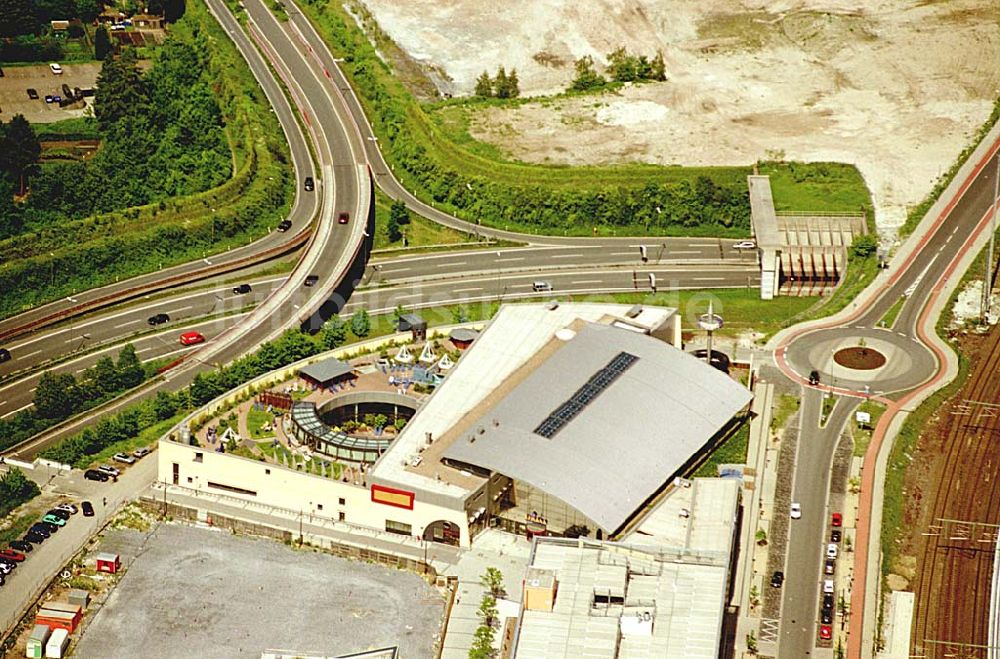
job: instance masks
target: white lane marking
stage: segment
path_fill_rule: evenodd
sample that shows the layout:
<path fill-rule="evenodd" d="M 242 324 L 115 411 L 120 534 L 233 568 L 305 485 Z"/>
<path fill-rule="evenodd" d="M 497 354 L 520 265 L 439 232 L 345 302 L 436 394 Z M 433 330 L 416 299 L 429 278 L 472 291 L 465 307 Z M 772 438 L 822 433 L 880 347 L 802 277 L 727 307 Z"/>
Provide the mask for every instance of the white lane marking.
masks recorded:
<path fill-rule="evenodd" d="M 508 262 L 523 261 L 526 259 L 523 257 L 520 257 L 516 258 L 499 258 L 495 259 L 495 262 Z"/>
<path fill-rule="evenodd" d="M 447 263 L 441 264 L 437 264 L 436 267 L 440 268 L 449 267 L 468 264 L 464 261 L 460 261 L 462 262 Z"/>
<path fill-rule="evenodd" d="M 481 287 L 470 287 L 472 288 L 453 289 L 452 293 L 458 293 L 467 292 L 478 291 L 485 290 Z"/>
<path fill-rule="evenodd" d="M 380 266 L 380 270 L 378 272 L 384 273 L 389 272 L 405 272 L 410 271 L 413 269 L 408 267 L 404 268 L 387 268 L 384 266 Z M 442 265 L 437 267 L 443 267 Z"/>
<path fill-rule="evenodd" d="M 549 258 L 556 259 L 581 257 L 581 258 L 585 255 L 579 254 L 561 254 L 557 255 L 553 255 Z"/>
<path fill-rule="evenodd" d="M 634 251 L 629 251 L 627 252 L 613 252 L 609 254 L 612 256 L 636 256 L 638 252 Z"/>
<path fill-rule="evenodd" d="M 140 319 L 134 319 L 136 320 L 128 321 L 128 322 L 117 325 L 114 326 L 114 329 L 118 329 L 131 325 L 142 322 L 142 320 Z"/>
<path fill-rule="evenodd" d="M 0 418 L 5 418 L 12 415 L 29 408 L 32 407 L 33 403 L 28 404 L 23 406 L 19 408 L 6 413 L 0 416 Z"/>
<path fill-rule="evenodd" d="M 694 254 L 700 254 L 703 253 L 699 250 L 665 250 L 668 255 Z"/>
<path fill-rule="evenodd" d="M 696 277 L 691 279 L 694 281 L 724 281 L 727 279 L 723 277 Z"/>
<path fill-rule="evenodd" d="M 39 350 L 23 355 L 20 356 L 16 359 L 20 360 L 28 358 L 41 353 L 42 351 L 43 350 Z"/>
<path fill-rule="evenodd" d="M 193 308 L 193 306 L 185 306 L 187 307 L 183 307 L 176 309 L 171 310 L 166 313 L 170 314 L 175 314 L 182 311 L 189 310 Z"/>
<path fill-rule="evenodd" d="M 588 284 L 603 283 L 603 280 L 581 280 L 577 281 L 571 281 L 570 283 L 571 285 L 584 284 Z"/>

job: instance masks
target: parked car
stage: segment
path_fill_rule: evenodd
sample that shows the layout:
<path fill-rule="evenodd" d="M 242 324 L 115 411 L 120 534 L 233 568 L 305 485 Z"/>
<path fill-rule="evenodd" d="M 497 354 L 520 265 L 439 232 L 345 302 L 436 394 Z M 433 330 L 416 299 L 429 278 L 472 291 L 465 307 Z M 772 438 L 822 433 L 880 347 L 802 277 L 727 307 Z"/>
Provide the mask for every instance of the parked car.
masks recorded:
<path fill-rule="evenodd" d="M 772 576 L 770 582 L 771 586 L 777 588 L 781 588 L 784 580 L 784 575 L 782 571 L 775 571 Z"/>
<path fill-rule="evenodd" d="M 304 182 L 304 191 L 314 191 L 314 181 L 313 177 L 305 177 Z"/>
<path fill-rule="evenodd" d="M 835 559 L 826 559 L 824 566 L 824 572 L 826 575 L 830 575 L 834 574 L 835 570 Z"/>
<path fill-rule="evenodd" d="M 142 447 L 137 449 L 133 452 L 133 456 L 138 459 L 139 459 L 150 453 L 152 451 L 147 447 Z"/>
<path fill-rule="evenodd" d="M 15 568 L 14 564 L 0 561 L 0 575 L 6 575 L 11 573 Z"/>
<path fill-rule="evenodd" d="M 97 470 L 91 469 L 85 470 L 84 478 L 88 480 L 97 481 L 106 481 L 109 479 L 108 475 L 101 472 Z"/>
<path fill-rule="evenodd" d="M 0 348 L 0 364 L 11 360 L 11 354 L 8 349 Z"/>
<path fill-rule="evenodd" d="M 312 287 L 318 282 L 319 278 L 317 275 L 310 275 L 306 277 L 304 284 L 307 287 Z"/>
<path fill-rule="evenodd" d="M 286 219 L 279 223 L 277 227 L 277 231 L 281 232 L 285 232 L 289 230 L 292 226 L 292 222 Z"/>
<path fill-rule="evenodd" d="M 24 543 L 25 542 L 37 544 L 41 543 L 50 536 L 37 531 L 29 530 L 23 538 Z"/>
<path fill-rule="evenodd" d="M 109 476 L 118 476 L 121 472 L 116 468 L 109 465 L 103 464 L 98 467 L 98 471 L 99 471 Z"/>
<path fill-rule="evenodd" d="M 26 91 L 29 98 L 29 99 L 33 100 L 37 100 L 39 99 L 39 95 L 36 89 L 32 88 L 28 88 Z"/>
<path fill-rule="evenodd" d="M 148 318 L 148 324 L 151 326 L 157 326 L 169 322 L 170 318 L 168 314 L 164 313 L 158 313 Z"/>
<path fill-rule="evenodd" d="M 732 248 L 739 250 L 756 249 L 756 242 L 753 240 L 744 240 L 733 244 Z"/>
<path fill-rule="evenodd" d="M 29 531 L 39 535 L 46 539 L 52 535 L 52 532 L 48 526 L 43 524 L 41 521 L 32 525 L 29 529 Z"/>
<path fill-rule="evenodd" d="M 834 529 L 831 532 L 830 542 L 835 543 L 840 543 L 842 535 L 840 530 Z"/>
<path fill-rule="evenodd" d="M 127 464 L 132 464 L 136 462 L 136 458 L 132 456 L 125 453 L 120 452 L 113 455 L 113 460 L 119 462 Z"/>
<path fill-rule="evenodd" d="M 58 516 L 51 513 L 47 513 L 42 519 L 42 522 L 54 525 L 54 526 L 59 527 L 65 526 L 66 520 Z"/>
<path fill-rule="evenodd" d="M 45 515 L 52 515 L 57 517 L 65 521 L 70 519 L 71 513 L 63 510 L 55 509 L 55 508 L 48 511 Z"/>
<path fill-rule="evenodd" d="M 831 578 L 823 581 L 823 593 L 833 593 L 835 588 L 834 587 L 834 582 Z"/>
<path fill-rule="evenodd" d="M 55 508 L 58 510 L 63 510 L 71 514 L 77 514 L 78 510 L 77 506 L 71 503 L 64 503 L 56 506 Z"/>
<path fill-rule="evenodd" d="M 9 559 L 18 562 L 23 562 L 26 558 L 25 554 L 11 549 L 0 549 L 0 557 Z"/>
<path fill-rule="evenodd" d="M 233 293 L 238 295 L 245 294 L 252 292 L 252 288 L 250 284 L 244 283 L 233 288 Z"/>
<path fill-rule="evenodd" d="M 827 558 L 836 559 L 838 554 L 838 545 L 831 543 L 827 545 L 826 554 Z"/>
<path fill-rule="evenodd" d="M 338 224 L 348 224 L 350 217 L 349 212 L 340 212 L 338 216 Z"/>
<path fill-rule="evenodd" d="M 31 552 L 33 550 L 33 546 L 30 542 L 23 540 L 14 540 L 9 543 L 11 549 L 22 552 L 27 553 Z"/>
<path fill-rule="evenodd" d="M 792 502 L 790 509 L 790 517 L 793 519 L 800 519 L 802 515 L 801 504 L 796 502 Z"/>
<path fill-rule="evenodd" d="M 94 516 L 94 509 L 92 504 L 88 501 L 83 501 L 81 505 L 83 514 L 86 517 L 90 517 Z"/>
<path fill-rule="evenodd" d="M 834 527 L 841 527 L 843 520 L 842 514 L 838 512 L 834 512 L 831 516 L 831 525 Z"/>
<path fill-rule="evenodd" d="M 72 99 L 74 96 L 73 91 L 68 84 L 64 83 L 62 85 L 63 96 L 68 99 Z"/>
<path fill-rule="evenodd" d="M 54 96 L 52 95 L 45 95 L 44 99 L 45 103 L 50 104 L 54 102 Z"/>
<path fill-rule="evenodd" d="M 821 610 L 821 624 L 832 624 L 833 613 L 832 608 L 825 608 Z"/>
<path fill-rule="evenodd" d="M 198 332 L 192 331 L 184 333 L 180 336 L 179 340 L 182 345 L 187 346 L 198 344 L 205 342 L 205 337 Z"/>
<path fill-rule="evenodd" d="M 57 63 L 50 63 L 49 66 L 52 73 L 56 75 L 61 75 L 63 72 L 61 65 Z"/>
<path fill-rule="evenodd" d="M 815 370 L 810 371 L 809 378 L 809 384 L 815 386 L 819 384 L 820 380 L 819 371 Z"/>
<path fill-rule="evenodd" d="M 819 631 L 819 636 L 821 640 L 831 640 L 832 636 L 832 631 L 831 626 L 827 625 L 821 625 Z"/>

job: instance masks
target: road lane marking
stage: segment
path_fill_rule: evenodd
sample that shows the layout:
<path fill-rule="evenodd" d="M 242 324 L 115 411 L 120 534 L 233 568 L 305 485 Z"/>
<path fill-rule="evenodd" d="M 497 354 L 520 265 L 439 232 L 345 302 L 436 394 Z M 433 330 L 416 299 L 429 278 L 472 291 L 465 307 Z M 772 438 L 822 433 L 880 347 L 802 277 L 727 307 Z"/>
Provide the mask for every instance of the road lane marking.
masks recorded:
<path fill-rule="evenodd" d="M 485 290 L 481 287 L 472 287 L 470 288 L 454 289 L 452 293 L 456 293 L 469 292 Z"/>
<path fill-rule="evenodd" d="M 696 277 L 691 279 L 693 281 L 724 281 L 727 279 L 723 277 Z"/>
<path fill-rule="evenodd" d="M 436 267 L 440 268 L 456 266 L 461 265 L 465 265 L 468 263 L 464 261 L 459 262 L 447 263 L 441 264 L 437 264 Z"/>
<path fill-rule="evenodd" d="M 516 258 L 498 258 L 494 260 L 497 262 L 505 262 L 524 261 L 526 257 L 518 257 Z"/>
<path fill-rule="evenodd" d="M 182 311 L 189 310 L 193 308 L 193 306 L 187 306 L 180 308 L 171 310 L 166 313 L 171 314 L 175 314 Z"/>
<path fill-rule="evenodd" d="M 6 413 L 0 416 L 0 418 L 5 418 L 12 415 L 31 407 L 32 407 L 33 403 L 30 403 L 26 405 L 19 408 Z"/>
<path fill-rule="evenodd" d="M 114 329 L 118 329 L 131 325 L 142 322 L 142 320 L 140 319 L 134 319 L 136 320 L 128 321 L 128 322 L 117 325 L 114 326 Z"/>
<path fill-rule="evenodd" d="M 558 255 L 553 255 L 549 258 L 556 259 L 581 257 L 581 258 L 585 255 L 579 254 L 562 254 Z"/>
<path fill-rule="evenodd" d="M 38 354 L 42 353 L 42 350 L 39 350 L 23 355 L 20 356 L 16 359 L 20 360 L 28 358 Z"/>
<path fill-rule="evenodd" d="M 571 285 L 582 284 L 588 284 L 603 283 L 603 280 L 580 280 L 578 281 L 570 281 Z"/>

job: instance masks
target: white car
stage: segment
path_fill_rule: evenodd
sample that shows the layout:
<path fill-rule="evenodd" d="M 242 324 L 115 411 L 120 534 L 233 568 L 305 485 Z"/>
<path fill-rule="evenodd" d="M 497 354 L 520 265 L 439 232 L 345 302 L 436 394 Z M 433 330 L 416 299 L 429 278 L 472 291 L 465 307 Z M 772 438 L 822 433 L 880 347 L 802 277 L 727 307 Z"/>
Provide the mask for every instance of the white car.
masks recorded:
<path fill-rule="evenodd" d="M 55 510 L 62 510 L 72 515 L 78 513 L 78 508 L 73 504 L 65 503 L 55 506 Z"/>
<path fill-rule="evenodd" d="M 837 544 L 831 543 L 827 545 L 826 557 L 832 559 L 836 559 L 838 555 L 838 549 Z"/>
<path fill-rule="evenodd" d="M 733 244 L 733 249 L 741 250 L 754 249 L 756 248 L 756 242 L 753 240 L 745 240 Z"/>
<path fill-rule="evenodd" d="M 118 469 L 109 465 L 101 465 L 97 470 L 109 476 L 117 476 L 121 473 Z"/>
<path fill-rule="evenodd" d="M 834 584 L 833 580 L 824 580 L 823 585 L 823 592 L 826 594 L 830 594 L 834 592 Z"/>
<path fill-rule="evenodd" d="M 801 509 L 801 505 L 796 502 L 791 504 L 790 513 L 790 517 L 793 519 L 800 519 L 802 514 Z"/>
<path fill-rule="evenodd" d="M 57 63 L 50 63 L 49 66 L 52 73 L 56 75 L 61 75 L 63 72 L 61 65 Z"/>
<path fill-rule="evenodd" d="M 130 464 L 134 463 L 136 460 L 136 458 L 132 456 L 125 453 L 120 452 L 113 455 L 113 460 L 123 463 Z"/>

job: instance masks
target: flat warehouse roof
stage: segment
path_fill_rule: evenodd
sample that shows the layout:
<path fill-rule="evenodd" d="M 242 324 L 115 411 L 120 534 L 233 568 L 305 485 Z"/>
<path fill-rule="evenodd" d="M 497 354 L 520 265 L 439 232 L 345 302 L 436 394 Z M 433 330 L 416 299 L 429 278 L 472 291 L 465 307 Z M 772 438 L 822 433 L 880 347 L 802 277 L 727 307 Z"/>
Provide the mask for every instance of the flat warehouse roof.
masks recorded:
<path fill-rule="evenodd" d="M 750 391 L 719 371 L 655 338 L 603 324 L 579 323 L 575 332 L 564 333 L 553 353 L 494 406 L 484 407 L 444 451 L 444 457 L 485 468 L 528 483 L 569 504 L 609 532 L 620 528 L 636 510 L 685 464 L 753 397 Z"/>

